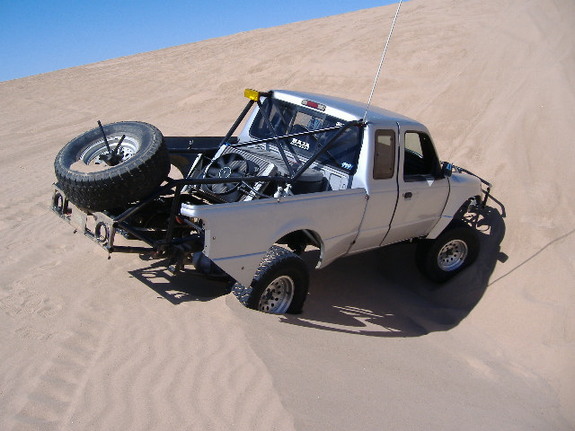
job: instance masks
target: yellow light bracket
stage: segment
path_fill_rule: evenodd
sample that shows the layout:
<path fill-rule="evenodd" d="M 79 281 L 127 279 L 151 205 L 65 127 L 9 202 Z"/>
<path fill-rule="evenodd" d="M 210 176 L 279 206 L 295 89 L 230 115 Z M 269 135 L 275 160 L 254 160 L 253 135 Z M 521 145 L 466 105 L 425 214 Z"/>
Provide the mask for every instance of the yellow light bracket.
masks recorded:
<path fill-rule="evenodd" d="M 260 97 L 260 92 L 256 91 L 258 90 L 249 89 L 245 89 L 244 92 L 244 96 L 247 98 L 256 102 L 258 102 Z"/>

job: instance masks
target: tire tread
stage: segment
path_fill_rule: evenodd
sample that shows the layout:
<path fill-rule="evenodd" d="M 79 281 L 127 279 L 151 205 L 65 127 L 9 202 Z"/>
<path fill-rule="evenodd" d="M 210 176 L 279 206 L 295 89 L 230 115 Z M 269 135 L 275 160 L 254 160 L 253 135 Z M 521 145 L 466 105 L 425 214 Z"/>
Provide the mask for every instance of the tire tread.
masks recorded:
<path fill-rule="evenodd" d="M 273 245 L 263 258 L 254 276 L 252 283 L 248 287 L 244 286 L 238 282 L 233 284 L 232 291 L 239 301 L 241 303 L 248 308 L 257 309 L 259 298 L 255 288 L 266 275 L 282 266 L 295 265 L 303 270 L 305 277 L 304 286 L 301 287 L 301 291 L 295 293 L 292 303 L 286 312 L 292 314 L 296 314 L 301 312 L 307 293 L 308 284 L 307 269 L 302 259 L 291 251 L 281 247 Z"/>

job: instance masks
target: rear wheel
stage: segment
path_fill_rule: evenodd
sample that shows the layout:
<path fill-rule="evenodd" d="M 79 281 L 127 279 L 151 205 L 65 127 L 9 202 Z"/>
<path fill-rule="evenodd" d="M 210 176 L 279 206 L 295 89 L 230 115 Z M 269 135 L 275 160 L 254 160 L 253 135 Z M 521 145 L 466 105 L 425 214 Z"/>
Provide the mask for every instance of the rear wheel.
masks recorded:
<path fill-rule="evenodd" d="M 277 246 L 273 246 L 263 259 L 250 286 L 246 287 L 238 283 L 233 286 L 232 290 L 240 302 L 247 307 L 267 313 L 280 314 L 288 313 L 296 314 L 301 312 L 307 295 L 309 279 L 307 267 L 301 258 L 292 252 Z"/>
<path fill-rule="evenodd" d="M 419 267 L 423 274 L 433 281 L 440 282 L 445 282 L 473 263 L 477 257 L 479 252 L 479 242 L 476 231 L 462 221 L 454 221 L 450 227 L 434 240 L 427 240 L 420 243 L 417 252 L 417 258 Z"/>

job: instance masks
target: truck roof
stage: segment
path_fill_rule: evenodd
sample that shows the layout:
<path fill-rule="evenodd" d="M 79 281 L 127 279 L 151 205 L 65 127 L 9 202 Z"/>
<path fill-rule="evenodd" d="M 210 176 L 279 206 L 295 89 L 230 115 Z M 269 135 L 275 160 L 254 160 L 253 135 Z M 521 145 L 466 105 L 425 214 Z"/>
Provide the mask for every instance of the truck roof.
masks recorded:
<path fill-rule="evenodd" d="M 300 104 L 303 100 L 307 100 L 315 102 L 326 106 L 325 112 L 331 115 L 349 121 L 363 119 L 366 107 L 366 103 L 359 102 L 346 99 L 313 93 L 283 90 L 273 90 L 273 97 L 293 103 Z M 367 123 L 374 123 L 380 125 L 389 125 L 394 126 L 397 121 L 402 125 L 416 125 L 422 127 L 424 124 L 400 114 L 371 105 L 368 110 L 367 119 Z"/>

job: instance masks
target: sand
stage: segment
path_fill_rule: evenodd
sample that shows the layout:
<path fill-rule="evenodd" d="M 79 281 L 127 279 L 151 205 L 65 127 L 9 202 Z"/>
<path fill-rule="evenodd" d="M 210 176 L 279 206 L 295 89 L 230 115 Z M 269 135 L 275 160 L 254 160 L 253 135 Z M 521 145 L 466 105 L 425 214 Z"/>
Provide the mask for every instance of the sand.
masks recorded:
<path fill-rule="evenodd" d="M 0 321 L 0 429 L 5 430 L 513 430 L 567 430 L 575 428 L 575 265 L 574 146 L 572 128 L 575 123 L 575 3 L 569 0 L 414 0 L 404 3 L 373 102 L 428 124 L 442 158 L 470 169 L 493 182 L 495 199 L 481 227 L 482 250 L 478 263 L 437 291 L 428 291 L 429 283 L 415 270 L 413 245 L 405 244 L 342 260 L 314 273 L 304 313 L 297 316 L 273 316 L 247 310 L 215 284 L 187 274 L 173 280 L 163 269 L 134 255 L 107 255 L 49 212 L 54 156 L 67 141 L 102 121 L 138 120 L 153 123 L 166 135 L 222 135 L 244 105 L 243 88 L 305 90 L 366 101 L 395 8 L 388 6 L 221 38 L 0 83 L 1 206 Z"/>

